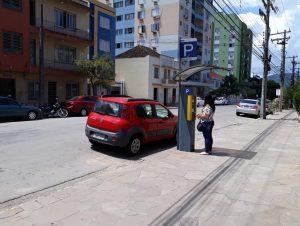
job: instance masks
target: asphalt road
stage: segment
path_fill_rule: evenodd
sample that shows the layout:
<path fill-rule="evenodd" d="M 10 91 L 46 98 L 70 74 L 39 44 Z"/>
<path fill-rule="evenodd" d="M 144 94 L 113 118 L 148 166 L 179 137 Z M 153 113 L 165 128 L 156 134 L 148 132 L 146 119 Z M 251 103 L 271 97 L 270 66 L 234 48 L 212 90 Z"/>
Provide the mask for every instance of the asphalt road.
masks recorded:
<path fill-rule="evenodd" d="M 55 119 L 47 119 L 35 121 L 26 121 L 2 123 L 0 125 L 0 204 L 46 188 L 95 172 L 100 171 L 112 165 L 120 165 L 128 158 L 118 149 L 116 150 L 111 148 L 100 150 L 93 150 L 85 135 L 84 130 L 86 121 L 86 117 L 73 117 L 64 119 L 57 118 Z M 246 117 L 237 117 L 235 114 L 235 106 L 231 105 L 227 106 L 217 106 L 215 117 L 215 130 L 219 130 L 228 126 L 242 124 L 257 119 Z M 156 151 L 161 151 L 162 148 L 171 148 L 167 143 L 162 146 L 156 145 L 147 147 L 143 158 L 147 158 L 147 156 Z M 178 109 L 171 109 L 176 114 Z"/>

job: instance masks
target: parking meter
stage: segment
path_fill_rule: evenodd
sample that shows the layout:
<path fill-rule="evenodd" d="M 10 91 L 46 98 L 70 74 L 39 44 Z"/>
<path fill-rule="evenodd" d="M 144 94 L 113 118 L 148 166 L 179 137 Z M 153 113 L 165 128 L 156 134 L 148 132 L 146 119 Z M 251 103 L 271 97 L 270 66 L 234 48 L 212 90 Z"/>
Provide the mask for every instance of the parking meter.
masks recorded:
<path fill-rule="evenodd" d="M 196 87 L 188 86 L 181 86 L 180 89 L 179 112 L 178 135 L 178 140 L 177 149 L 181 151 L 187 151 L 191 152 L 194 151 L 195 145 L 195 130 L 196 108 L 196 100 L 197 92 Z"/>

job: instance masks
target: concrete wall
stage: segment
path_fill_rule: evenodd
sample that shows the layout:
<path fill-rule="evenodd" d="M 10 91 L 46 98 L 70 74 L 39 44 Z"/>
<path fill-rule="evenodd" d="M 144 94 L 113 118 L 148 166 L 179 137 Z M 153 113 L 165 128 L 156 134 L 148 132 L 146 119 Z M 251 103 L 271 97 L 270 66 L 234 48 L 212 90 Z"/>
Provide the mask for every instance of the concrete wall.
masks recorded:
<path fill-rule="evenodd" d="M 118 81 L 125 81 L 125 94 L 136 98 L 149 98 L 149 56 L 142 58 L 134 58 L 116 59 L 116 75 L 115 80 Z"/>

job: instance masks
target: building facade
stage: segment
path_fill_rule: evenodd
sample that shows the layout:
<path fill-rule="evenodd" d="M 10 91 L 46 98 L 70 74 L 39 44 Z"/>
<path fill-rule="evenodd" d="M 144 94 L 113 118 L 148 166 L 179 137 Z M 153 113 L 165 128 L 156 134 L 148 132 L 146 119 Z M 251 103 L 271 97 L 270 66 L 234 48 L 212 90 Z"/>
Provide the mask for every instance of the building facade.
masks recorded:
<path fill-rule="evenodd" d="M 222 70 L 215 71 L 220 75 L 225 76 L 229 74 L 233 74 L 237 79 L 238 82 L 246 81 L 250 76 L 251 63 L 252 45 L 252 31 L 235 15 L 230 15 L 222 14 L 222 16 L 216 13 L 215 17 L 218 18 L 214 21 L 213 30 L 214 41 L 213 46 L 213 53 L 212 60 L 214 65 L 230 69 L 229 72 Z M 219 23 L 223 20 L 224 17 L 229 23 Z"/>
<path fill-rule="evenodd" d="M 44 78 L 43 80 L 44 96 L 42 103 L 49 104 L 54 103 L 57 96 L 61 100 L 65 100 L 74 96 L 86 93 L 86 77 L 83 76 L 76 72 L 75 61 L 80 57 L 87 60 L 91 41 L 89 31 L 89 25 L 90 11 L 88 1 L 77 1 L 67 0 L 58 2 L 55 0 L 17 0 L 15 1 L 4 1 L 0 7 L 0 20 L 2 21 L 0 29 L 1 33 L 0 38 L 1 45 L 0 50 L 0 95 L 10 95 L 20 102 L 33 104 L 37 105 L 39 101 L 39 57 L 40 53 L 39 48 L 41 17 L 41 5 L 43 5 L 44 47 Z M 1 87 L 8 86 L 3 90 Z"/>
<path fill-rule="evenodd" d="M 90 34 L 94 41 L 94 45 L 90 46 L 89 56 L 91 59 L 95 56 L 100 56 L 104 54 L 109 54 L 113 62 L 115 58 L 115 48 L 116 26 L 116 18 L 115 9 L 104 3 L 97 0 L 90 0 L 90 8 L 91 12 L 90 15 Z"/>
<path fill-rule="evenodd" d="M 179 64 L 171 57 L 159 54 L 150 48 L 139 45 L 116 57 L 116 82 L 124 84 L 124 90 L 123 94 L 138 98 L 145 98 L 157 100 L 166 105 L 174 105 L 178 104 L 178 84 L 171 79 L 179 71 Z"/>

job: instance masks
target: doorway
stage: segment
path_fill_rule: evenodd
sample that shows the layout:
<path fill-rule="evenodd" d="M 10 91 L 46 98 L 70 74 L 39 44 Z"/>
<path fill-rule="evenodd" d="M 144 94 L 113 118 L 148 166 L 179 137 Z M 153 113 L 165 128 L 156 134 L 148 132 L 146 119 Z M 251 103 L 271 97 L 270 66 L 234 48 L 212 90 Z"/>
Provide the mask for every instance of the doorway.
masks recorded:
<path fill-rule="evenodd" d="M 16 79 L 12 79 L 0 78 L 0 96 L 5 96 L 5 97 L 9 96 L 14 99 L 16 98 L 15 80 Z"/>
<path fill-rule="evenodd" d="M 168 88 L 164 88 L 164 105 L 167 105 L 168 103 Z"/>
<path fill-rule="evenodd" d="M 48 105 L 52 105 L 55 104 L 57 95 L 56 82 L 48 82 Z"/>

